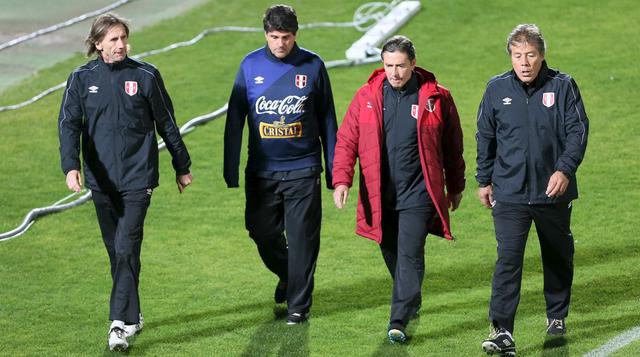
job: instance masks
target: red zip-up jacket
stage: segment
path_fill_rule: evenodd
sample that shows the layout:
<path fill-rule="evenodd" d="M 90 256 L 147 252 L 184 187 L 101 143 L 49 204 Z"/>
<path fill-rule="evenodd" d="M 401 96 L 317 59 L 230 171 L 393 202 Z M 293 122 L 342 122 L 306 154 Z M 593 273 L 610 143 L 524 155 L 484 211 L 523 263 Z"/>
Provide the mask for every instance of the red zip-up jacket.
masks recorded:
<path fill-rule="evenodd" d="M 360 174 L 360 185 L 358 201 L 356 233 L 380 243 L 382 239 L 381 221 L 382 217 L 381 182 L 381 154 L 383 138 L 383 95 L 382 86 L 386 77 L 384 69 L 377 69 L 370 75 L 368 82 L 359 89 L 350 105 L 337 134 L 333 170 L 333 186 L 344 185 L 351 187 L 353 179 L 355 161 L 359 158 Z M 416 66 L 415 71 L 418 75 L 419 96 L 417 129 L 420 160 L 427 190 L 435 206 L 438 215 L 428 232 L 453 240 L 449 222 L 448 205 L 444 189 L 450 194 L 462 193 L 465 186 L 462 133 L 458 114 L 453 99 L 448 90 L 438 85 L 433 74 Z"/>

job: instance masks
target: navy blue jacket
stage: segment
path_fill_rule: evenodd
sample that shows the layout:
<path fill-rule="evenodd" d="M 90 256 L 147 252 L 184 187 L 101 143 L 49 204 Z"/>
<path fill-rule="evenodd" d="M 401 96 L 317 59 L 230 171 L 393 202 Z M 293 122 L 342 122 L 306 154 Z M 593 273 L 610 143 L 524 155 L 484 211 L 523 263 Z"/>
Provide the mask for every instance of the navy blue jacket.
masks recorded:
<path fill-rule="evenodd" d="M 276 58 L 266 46 L 249 53 L 242 61 L 230 96 L 225 129 L 224 148 L 224 179 L 229 187 L 239 187 L 238 173 L 243 131 L 245 120 L 248 116 L 249 131 L 248 160 L 246 169 L 248 173 L 294 171 L 315 167 L 322 168 L 321 153 L 324 152 L 326 182 L 328 187 L 332 188 L 332 169 L 337 127 L 333 98 L 329 79 L 324 63 L 317 55 L 295 45 L 290 54 L 283 59 Z"/>
<path fill-rule="evenodd" d="M 588 121 L 580 93 L 574 80 L 568 75 L 548 67 L 545 60 L 537 77 L 530 88 L 525 87 L 513 70 L 494 77 L 489 82 L 480 105 L 477 121 L 477 171 L 476 178 L 481 187 L 492 184 L 494 200 L 515 203 L 540 204 L 569 201 L 578 198 L 576 171 L 583 158 L 587 146 Z M 564 195 L 550 199 L 545 193 L 550 177 L 556 171 L 560 171 L 569 177 L 569 185 Z"/>
<path fill-rule="evenodd" d="M 126 191 L 158 187 L 158 145 L 155 133 L 156 128 L 172 156 L 173 166 L 177 174 L 188 174 L 191 162 L 187 149 L 183 142 L 175 120 L 173 107 L 158 70 L 152 65 L 126 57 L 123 61 L 108 65 L 100 58 L 91 61 L 77 69 L 69 76 L 60 111 L 58 123 L 62 172 L 66 175 L 70 170 L 80 170 L 80 143 L 82 139 L 82 153 L 86 187 L 98 191 Z"/>

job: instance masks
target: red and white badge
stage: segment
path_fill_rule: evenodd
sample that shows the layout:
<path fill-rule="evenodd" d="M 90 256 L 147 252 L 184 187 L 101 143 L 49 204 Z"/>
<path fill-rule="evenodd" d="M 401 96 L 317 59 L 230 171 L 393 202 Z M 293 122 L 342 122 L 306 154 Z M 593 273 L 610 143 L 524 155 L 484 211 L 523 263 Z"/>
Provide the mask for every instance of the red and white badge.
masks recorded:
<path fill-rule="evenodd" d="M 416 119 L 417 121 L 418 117 L 419 106 L 415 104 L 414 103 L 411 107 L 411 116 L 415 119 Z"/>
<path fill-rule="evenodd" d="M 301 89 L 305 88 L 307 84 L 307 75 L 305 75 L 297 74 L 295 77 L 295 86 Z"/>
<path fill-rule="evenodd" d="M 555 102 L 555 93 L 553 92 L 544 92 L 542 98 L 542 102 L 544 106 L 549 107 L 553 106 Z"/>
<path fill-rule="evenodd" d="M 138 91 L 138 83 L 135 81 L 125 81 L 125 92 L 130 96 L 136 95 Z"/>
<path fill-rule="evenodd" d="M 430 112 L 434 112 L 435 110 L 435 103 L 434 99 L 430 98 L 427 101 L 426 106 L 426 110 L 428 110 Z"/>

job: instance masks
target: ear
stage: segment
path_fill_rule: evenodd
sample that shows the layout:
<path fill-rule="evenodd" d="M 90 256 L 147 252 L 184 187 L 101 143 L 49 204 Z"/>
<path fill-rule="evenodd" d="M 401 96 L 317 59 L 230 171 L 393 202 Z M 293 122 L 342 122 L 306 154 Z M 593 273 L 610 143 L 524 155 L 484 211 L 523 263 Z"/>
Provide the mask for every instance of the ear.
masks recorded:
<path fill-rule="evenodd" d="M 95 42 L 94 44 L 95 46 L 98 51 L 102 51 L 103 50 L 102 46 L 100 42 Z"/>

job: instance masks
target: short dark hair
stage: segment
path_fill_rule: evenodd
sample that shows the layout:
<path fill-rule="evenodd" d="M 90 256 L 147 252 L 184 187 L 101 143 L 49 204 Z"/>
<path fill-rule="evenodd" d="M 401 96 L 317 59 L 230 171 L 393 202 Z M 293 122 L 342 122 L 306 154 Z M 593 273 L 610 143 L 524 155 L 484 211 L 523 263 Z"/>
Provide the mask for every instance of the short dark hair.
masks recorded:
<path fill-rule="evenodd" d="M 392 37 L 385 42 L 382 49 L 381 56 L 386 52 L 395 52 L 397 51 L 405 53 L 410 61 L 413 61 L 416 57 L 414 45 L 408 37 L 402 35 L 398 35 Z"/>
<path fill-rule="evenodd" d="M 539 53 L 544 57 L 546 50 L 546 43 L 540 30 L 535 24 L 518 24 L 512 31 L 509 35 L 507 41 L 507 51 L 510 56 L 511 54 L 511 46 L 518 44 L 524 44 L 528 43 L 533 45 L 537 48 Z"/>
<path fill-rule="evenodd" d="M 289 32 L 295 35 L 298 29 L 298 22 L 296 13 L 292 6 L 279 4 L 280 5 L 273 5 L 266 10 L 263 19 L 264 32 L 280 31 L 283 32 Z"/>
<path fill-rule="evenodd" d="M 91 56 L 98 51 L 95 45 L 95 43 L 102 41 L 111 27 L 122 24 L 128 37 L 129 35 L 129 25 L 127 20 L 113 13 L 105 13 L 107 14 L 100 15 L 92 24 L 90 32 L 85 41 L 85 45 L 87 46 L 87 57 Z"/>

